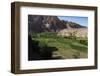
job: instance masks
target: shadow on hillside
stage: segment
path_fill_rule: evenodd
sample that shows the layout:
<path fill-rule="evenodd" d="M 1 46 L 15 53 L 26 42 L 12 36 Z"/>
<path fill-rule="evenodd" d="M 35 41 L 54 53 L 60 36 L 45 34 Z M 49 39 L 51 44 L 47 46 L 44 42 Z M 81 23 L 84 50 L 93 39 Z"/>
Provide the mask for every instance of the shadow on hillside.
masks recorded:
<path fill-rule="evenodd" d="M 40 41 L 32 40 L 31 35 L 29 35 L 28 38 L 28 59 L 29 61 L 34 60 L 44 60 L 57 59 L 61 59 L 61 57 L 51 57 L 53 56 L 53 52 L 59 50 L 55 47 L 50 47 L 43 43 L 38 42 Z"/>

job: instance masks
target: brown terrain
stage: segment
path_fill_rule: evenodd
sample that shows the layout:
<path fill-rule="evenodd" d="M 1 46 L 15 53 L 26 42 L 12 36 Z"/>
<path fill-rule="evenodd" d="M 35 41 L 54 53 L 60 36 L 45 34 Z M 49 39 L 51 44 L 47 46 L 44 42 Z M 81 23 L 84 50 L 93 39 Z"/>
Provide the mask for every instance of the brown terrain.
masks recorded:
<path fill-rule="evenodd" d="M 65 36 L 63 37 L 68 36 L 69 36 L 73 34 L 74 36 L 78 37 L 82 37 L 83 38 L 87 37 L 87 28 L 72 28 L 70 29 L 64 29 L 58 32 L 58 35 Z"/>

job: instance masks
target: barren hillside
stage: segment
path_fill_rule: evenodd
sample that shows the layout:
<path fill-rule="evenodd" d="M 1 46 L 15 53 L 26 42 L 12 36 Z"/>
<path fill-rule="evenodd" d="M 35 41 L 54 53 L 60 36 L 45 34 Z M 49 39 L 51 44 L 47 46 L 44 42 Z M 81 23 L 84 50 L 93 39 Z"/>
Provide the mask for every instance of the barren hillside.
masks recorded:
<path fill-rule="evenodd" d="M 64 29 L 58 32 L 58 35 L 65 36 L 69 36 L 73 35 L 77 37 L 87 37 L 88 32 L 87 34 L 88 30 L 87 28 L 71 28 L 69 29 Z"/>

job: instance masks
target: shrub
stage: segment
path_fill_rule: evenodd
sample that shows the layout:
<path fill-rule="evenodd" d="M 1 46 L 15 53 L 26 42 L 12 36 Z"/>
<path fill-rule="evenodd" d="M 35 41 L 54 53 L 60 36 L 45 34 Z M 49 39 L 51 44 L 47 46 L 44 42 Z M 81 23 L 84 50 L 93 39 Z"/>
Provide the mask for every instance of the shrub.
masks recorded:
<path fill-rule="evenodd" d="M 45 47 L 46 47 L 46 43 L 42 42 L 41 43 L 40 41 L 38 46 L 42 49 Z"/>
<path fill-rule="evenodd" d="M 57 35 L 56 33 L 49 32 L 45 32 L 47 33 L 40 33 L 42 37 L 50 37 L 54 38 L 58 36 Z"/>
<path fill-rule="evenodd" d="M 40 51 L 40 55 L 44 58 L 42 59 L 50 59 L 52 56 L 52 50 L 51 52 L 49 48 L 45 43 L 41 42 L 39 44 Z"/>
<path fill-rule="evenodd" d="M 88 40 L 79 40 L 79 41 L 81 44 L 88 45 Z"/>

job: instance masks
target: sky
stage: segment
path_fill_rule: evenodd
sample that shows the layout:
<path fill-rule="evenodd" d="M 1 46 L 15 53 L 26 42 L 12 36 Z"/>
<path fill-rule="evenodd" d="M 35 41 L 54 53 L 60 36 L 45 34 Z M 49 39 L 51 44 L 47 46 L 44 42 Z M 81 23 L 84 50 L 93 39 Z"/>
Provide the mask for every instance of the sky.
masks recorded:
<path fill-rule="evenodd" d="M 59 19 L 62 20 L 68 21 L 75 22 L 83 26 L 88 26 L 88 17 L 83 17 L 71 16 L 58 16 Z"/>

